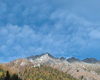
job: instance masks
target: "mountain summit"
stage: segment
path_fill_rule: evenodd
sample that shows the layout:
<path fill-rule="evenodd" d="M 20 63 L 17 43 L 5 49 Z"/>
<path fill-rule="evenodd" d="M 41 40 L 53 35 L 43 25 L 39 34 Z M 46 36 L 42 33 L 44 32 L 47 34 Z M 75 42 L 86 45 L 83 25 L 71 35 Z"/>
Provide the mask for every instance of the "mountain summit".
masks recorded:
<path fill-rule="evenodd" d="M 82 61 L 74 57 L 71 58 L 68 58 L 67 61 L 71 63 L 74 62 L 80 62 Z"/>
<path fill-rule="evenodd" d="M 44 54 L 33 56 L 28 57 L 25 59 L 31 60 L 29 59 L 34 60 L 41 58 L 41 61 L 44 57 L 45 58 L 49 59 L 47 58 L 55 59 L 59 59 L 53 56 L 49 53 L 42 53 Z"/>
<path fill-rule="evenodd" d="M 100 61 L 94 58 L 87 58 L 83 60 L 84 62 L 89 63 L 100 63 Z"/>
<path fill-rule="evenodd" d="M 53 56 L 49 53 L 42 53 L 44 54 L 33 56 L 32 56 L 25 58 L 31 62 L 38 63 L 48 63 L 46 64 L 51 63 L 52 63 L 56 61 L 57 60 L 58 60 L 60 59 Z"/>

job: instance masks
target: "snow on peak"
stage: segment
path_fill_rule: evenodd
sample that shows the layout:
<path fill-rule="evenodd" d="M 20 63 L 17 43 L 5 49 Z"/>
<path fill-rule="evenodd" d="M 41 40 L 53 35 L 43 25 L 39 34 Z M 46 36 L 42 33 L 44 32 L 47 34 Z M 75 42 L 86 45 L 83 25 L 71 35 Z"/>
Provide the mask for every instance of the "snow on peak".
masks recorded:
<path fill-rule="evenodd" d="M 48 54 L 44 54 L 46 55 L 42 55 L 40 58 L 36 59 L 41 61 L 51 59 Z"/>
<path fill-rule="evenodd" d="M 24 66 L 25 64 L 25 62 L 21 62 L 21 64 L 19 65 Z"/>

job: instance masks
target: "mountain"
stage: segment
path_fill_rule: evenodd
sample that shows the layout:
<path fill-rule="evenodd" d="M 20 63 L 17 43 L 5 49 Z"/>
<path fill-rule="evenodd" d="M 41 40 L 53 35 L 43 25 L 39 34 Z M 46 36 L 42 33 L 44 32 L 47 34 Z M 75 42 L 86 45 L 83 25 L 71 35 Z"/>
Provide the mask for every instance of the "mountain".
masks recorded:
<path fill-rule="evenodd" d="M 100 63 L 100 61 L 93 58 L 87 58 L 83 60 L 84 62 L 89 63 Z"/>
<path fill-rule="evenodd" d="M 62 61 L 66 60 L 65 61 L 67 60 L 63 57 L 61 57 L 60 60 Z"/>
<path fill-rule="evenodd" d="M 33 56 L 27 57 L 26 59 L 31 62 L 35 64 L 39 64 L 37 63 L 49 65 L 53 63 L 56 63 L 57 61 L 60 62 L 61 61 L 60 58 L 57 58 L 48 53 L 42 53 L 44 54 Z"/>
<path fill-rule="evenodd" d="M 19 75 L 20 75 L 19 73 L 24 76 L 21 78 L 24 79 L 22 78 L 26 76 L 30 75 L 31 67 L 32 69 L 35 68 L 39 71 L 37 68 L 37 67 L 41 69 L 43 64 L 43 66 L 46 66 L 53 68 L 51 69 L 56 69 L 65 73 L 69 74 L 75 78 L 79 80 L 100 80 L 100 64 L 98 63 L 99 64 L 93 63 L 88 62 L 90 63 L 88 63 L 84 61 L 82 61 L 78 59 L 73 57 L 66 60 L 64 57 L 58 58 L 57 58 L 53 56 L 49 53 L 42 53 L 44 54 L 33 56 L 32 56 L 22 59 L 23 58 L 15 60 L 11 62 L 4 64 L 2 64 L 8 67 L 8 68 L 12 70 Z M 23 75 L 24 74 L 24 72 L 23 71 L 27 69 L 29 69 L 28 74 Z M 92 61 L 94 61 L 93 58 Z M 23 74 L 22 73 L 21 72 L 23 72 Z M 64 80 L 63 78 L 62 80 Z"/>
<path fill-rule="evenodd" d="M 100 65 L 100 61 L 94 58 L 87 58 L 83 60 L 80 60 L 74 57 L 70 58 L 68 58 L 67 61 L 71 63 L 76 62 L 82 62 L 94 64 L 99 63 Z"/>
<path fill-rule="evenodd" d="M 22 79 L 25 80 L 78 80 L 72 77 L 72 76 L 68 74 L 58 70 L 50 67 L 48 66 L 41 65 L 41 67 L 33 67 L 29 68 L 31 67 L 24 69 L 24 70 L 20 72 L 20 77 L 24 78 Z"/>
<path fill-rule="evenodd" d="M 33 79 L 36 80 L 78 80 L 74 78 L 70 75 L 62 71 L 59 71 L 58 69 L 50 67 L 50 66 L 43 65 L 37 64 L 32 63 L 26 59 L 24 59 L 20 58 L 20 59 L 15 60 L 9 63 L 7 63 L 0 65 L 1 66 L 5 66 L 4 70 L 5 70 L 4 72 L 2 69 L 2 73 L 3 73 L 1 76 L 1 73 L 0 72 L 1 78 L 0 76 L 0 80 L 33 80 Z M 5 79 L 6 77 L 7 76 L 2 76 L 7 73 L 5 72 L 8 71 L 10 71 L 11 70 L 14 72 L 12 75 L 10 73 L 8 77 L 10 78 L 6 79 Z M 41 55 L 44 56 L 48 54 L 43 54 L 45 55 Z M 16 72 L 17 75 L 15 75 Z M 9 77 L 10 76 L 12 77 Z M 19 77 L 21 78 L 18 78 Z M 18 79 L 15 79 L 16 78 Z"/>
<path fill-rule="evenodd" d="M 33 56 L 27 57 L 28 60 L 33 60 L 40 59 L 41 57 L 41 61 L 43 57 L 46 57 L 48 60 L 48 58 L 55 59 L 59 59 L 53 56 L 49 53 L 42 53 L 44 54 Z"/>
<path fill-rule="evenodd" d="M 74 62 L 80 62 L 82 61 L 74 57 L 71 58 L 68 58 L 67 61 L 71 63 Z"/>
<path fill-rule="evenodd" d="M 17 71 L 17 73 L 21 71 L 26 68 L 31 66 L 35 64 L 33 63 L 32 63 L 29 61 L 25 59 L 20 58 L 20 59 L 15 60 L 11 62 L 3 64 L 6 66 L 16 73 Z"/>

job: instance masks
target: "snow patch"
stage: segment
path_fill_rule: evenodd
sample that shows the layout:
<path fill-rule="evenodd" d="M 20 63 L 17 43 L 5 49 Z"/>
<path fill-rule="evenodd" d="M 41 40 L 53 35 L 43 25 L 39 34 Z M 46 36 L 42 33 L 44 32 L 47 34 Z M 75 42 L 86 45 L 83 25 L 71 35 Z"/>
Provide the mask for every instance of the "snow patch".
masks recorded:
<path fill-rule="evenodd" d="M 33 62 L 33 60 L 31 59 L 28 61 Z"/>
<path fill-rule="evenodd" d="M 24 66 L 25 64 L 25 62 L 21 62 L 21 64 L 19 65 Z"/>
<path fill-rule="evenodd" d="M 49 54 L 46 54 L 44 55 L 37 59 L 37 60 L 41 61 L 51 59 L 48 55 Z"/>
<path fill-rule="evenodd" d="M 39 69 L 41 65 L 40 64 L 36 64 L 33 66 L 31 66 L 31 68 L 35 67 L 39 67 Z"/>

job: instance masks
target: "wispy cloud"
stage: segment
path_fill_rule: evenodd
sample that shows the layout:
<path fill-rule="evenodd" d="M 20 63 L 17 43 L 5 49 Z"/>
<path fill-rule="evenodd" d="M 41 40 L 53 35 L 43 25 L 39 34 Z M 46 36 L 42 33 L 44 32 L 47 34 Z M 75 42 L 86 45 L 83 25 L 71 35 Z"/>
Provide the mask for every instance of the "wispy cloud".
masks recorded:
<path fill-rule="evenodd" d="M 100 6 L 99 5 L 100 1 L 97 2 L 93 0 L 90 3 L 90 1 L 68 0 L 67 1 L 63 0 L 53 0 L 49 1 L 45 0 L 39 1 L 41 0 L 25 0 L 15 1 L 11 0 L 10 2 L 6 0 L 2 1 L 0 1 L 0 48 L 0 53 L 1 57 L 0 60 L 2 63 L 5 59 L 5 57 L 7 61 L 14 59 L 16 55 L 16 58 L 29 56 L 31 55 L 40 54 L 45 52 L 49 52 L 57 56 L 64 56 L 68 57 L 71 56 L 75 56 L 80 58 L 89 57 L 93 57 L 100 58 L 100 57 L 95 55 L 96 52 L 97 54 L 98 56 L 100 51 L 100 42 L 99 44 L 100 38 L 100 24 L 96 24 L 98 23 L 100 18 L 98 15 L 100 13 L 99 10 Z M 94 4 L 94 5 L 91 4 L 95 3 Z"/>

